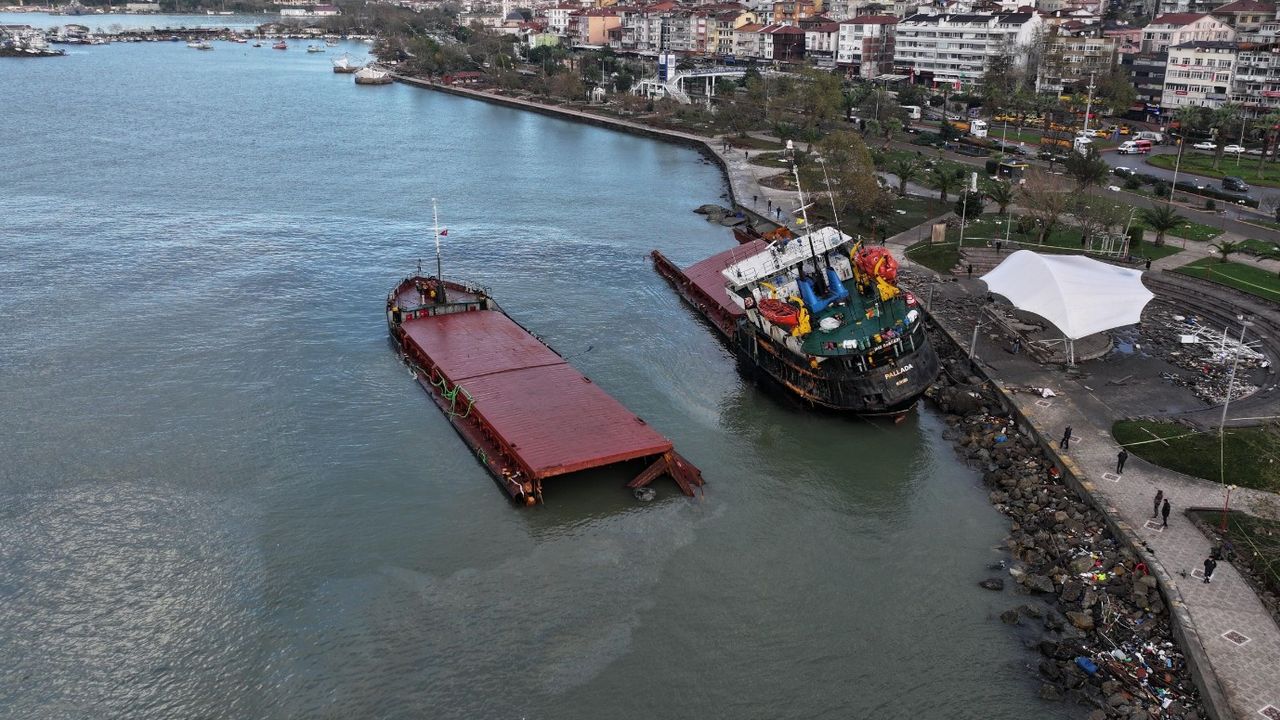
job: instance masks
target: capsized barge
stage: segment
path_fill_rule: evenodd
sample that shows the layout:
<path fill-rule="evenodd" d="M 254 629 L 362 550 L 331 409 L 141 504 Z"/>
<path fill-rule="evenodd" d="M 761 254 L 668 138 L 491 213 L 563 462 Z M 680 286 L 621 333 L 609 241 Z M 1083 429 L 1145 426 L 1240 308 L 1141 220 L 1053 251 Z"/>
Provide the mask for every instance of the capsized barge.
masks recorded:
<path fill-rule="evenodd" d="M 414 274 L 400 282 L 387 297 L 386 312 L 390 334 L 419 382 L 491 475 L 516 501 L 530 505 L 542 501 L 544 480 L 558 476 L 643 458 L 649 465 L 627 485 L 633 489 L 645 486 L 664 473 L 670 475 L 687 496 L 704 483 L 699 470 L 676 452 L 671 442 L 576 370 L 555 351 L 507 315 L 482 287 Z"/>
<path fill-rule="evenodd" d="M 752 378 L 764 378 L 814 406 L 857 414 L 900 416 L 911 408 L 939 373 L 939 363 L 926 335 L 921 313 L 913 296 L 896 287 L 896 263 L 884 248 L 868 248 L 834 228 L 821 228 L 798 238 L 785 233 L 748 240 L 682 270 L 658 251 L 651 252 L 656 271 L 719 332 L 734 351 L 741 369 Z"/>

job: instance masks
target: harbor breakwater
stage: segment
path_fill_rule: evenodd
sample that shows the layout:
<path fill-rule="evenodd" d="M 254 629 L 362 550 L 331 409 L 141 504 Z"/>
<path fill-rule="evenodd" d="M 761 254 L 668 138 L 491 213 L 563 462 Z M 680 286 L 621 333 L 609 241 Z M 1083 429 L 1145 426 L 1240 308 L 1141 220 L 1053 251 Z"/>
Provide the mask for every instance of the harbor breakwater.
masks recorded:
<path fill-rule="evenodd" d="M 1160 716 L 1187 720 L 1232 718 L 1225 697 L 1171 579 L 1134 532 L 1092 492 L 1068 459 L 1059 456 L 1045 436 L 1021 414 L 1008 394 L 968 361 L 959 330 L 947 327 L 945 319 L 931 316 L 933 336 L 945 369 L 926 395 L 947 419 L 944 436 L 970 465 L 981 471 L 991 504 L 1012 520 L 1006 543 L 1010 563 L 981 582 L 984 587 L 1017 597 L 999 619 L 1015 627 L 1040 655 L 1041 698 L 1072 701 L 1091 708 L 1090 720 Z M 751 195 L 753 179 L 733 172 L 712 138 L 397 74 L 394 79 L 405 84 L 692 147 L 718 165 L 726 178 L 730 200 L 744 211 L 737 199 Z M 912 287 L 912 273 L 904 273 L 904 286 Z"/>

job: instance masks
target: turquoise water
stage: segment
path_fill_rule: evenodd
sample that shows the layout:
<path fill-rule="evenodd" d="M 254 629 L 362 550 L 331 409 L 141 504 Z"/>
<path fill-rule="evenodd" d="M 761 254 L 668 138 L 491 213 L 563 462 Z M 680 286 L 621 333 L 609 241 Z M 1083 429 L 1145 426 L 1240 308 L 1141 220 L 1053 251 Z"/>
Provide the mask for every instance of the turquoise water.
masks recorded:
<path fill-rule="evenodd" d="M 656 246 L 683 264 L 732 245 L 730 235 L 690 212 L 726 191 L 718 170 L 690 150 L 403 86 L 363 88 L 329 71 L 329 56 L 222 44 L 203 54 L 173 43 L 75 48 L 65 59 L 0 61 L 7 99 L 0 109 L 5 151 L 0 166 L 0 709 L 4 717 L 1021 718 L 1083 715 L 1036 699 L 1031 656 L 994 616 L 1019 600 L 977 589 L 1006 529 L 972 472 L 957 463 L 929 409 L 894 427 L 802 413 L 742 382 L 728 353 L 652 271 L 646 253 Z M 639 504 L 621 487 L 627 476 L 609 472 L 549 483 L 545 507 L 517 509 L 489 479 L 395 357 L 385 338 L 383 294 L 430 251 L 431 197 L 440 205 L 447 273 L 488 283 L 506 308 L 674 442 L 708 477 L 706 497 L 691 502 L 664 481 L 654 504 Z"/>

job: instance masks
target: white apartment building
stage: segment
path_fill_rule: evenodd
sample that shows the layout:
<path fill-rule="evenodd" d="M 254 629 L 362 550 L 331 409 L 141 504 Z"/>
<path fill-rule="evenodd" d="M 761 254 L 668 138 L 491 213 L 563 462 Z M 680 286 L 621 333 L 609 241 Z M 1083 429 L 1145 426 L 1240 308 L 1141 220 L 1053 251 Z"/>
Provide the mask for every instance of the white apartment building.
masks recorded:
<path fill-rule="evenodd" d="M 805 57 L 818 62 L 834 63 L 837 52 L 837 41 L 840 25 L 834 22 L 816 24 L 805 29 Z"/>
<path fill-rule="evenodd" d="M 1219 107 L 1228 101 L 1236 64 L 1237 50 L 1235 42 L 1211 41 L 1191 41 L 1170 48 L 1161 103 L 1162 108 L 1168 109 L 1189 106 Z"/>
<path fill-rule="evenodd" d="M 1272 44 L 1254 46 L 1238 50 L 1230 97 L 1230 101 L 1242 104 L 1247 114 L 1254 117 L 1262 116 L 1280 107 L 1280 46 Z"/>
<path fill-rule="evenodd" d="M 556 35 L 565 36 L 568 32 L 570 21 L 570 14 L 580 9 L 578 5 L 562 4 L 544 9 L 548 32 Z"/>
<path fill-rule="evenodd" d="M 1025 62 L 1026 54 L 1015 49 L 1027 47 L 1043 24 L 1042 18 L 1034 13 L 1008 13 L 1004 14 L 914 15 L 897 23 L 895 35 L 894 65 L 903 68 L 913 68 L 917 75 L 931 76 L 934 82 L 958 83 L 971 86 L 980 84 L 989 59 L 1007 48 L 1015 48 L 1014 55 L 1018 62 Z"/>
<path fill-rule="evenodd" d="M 836 61 L 838 65 L 849 67 L 860 77 L 870 79 L 892 72 L 895 53 L 895 29 L 898 21 L 896 17 L 885 15 L 868 15 L 840 22 L 837 38 Z"/>
<path fill-rule="evenodd" d="M 1207 14 L 1179 13 L 1159 16 L 1143 29 L 1141 49 L 1145 53 L 1163 53 L 1173 46 L 1196 41 L 1234 41 L 1237 37 L 1233 28 Z"/>

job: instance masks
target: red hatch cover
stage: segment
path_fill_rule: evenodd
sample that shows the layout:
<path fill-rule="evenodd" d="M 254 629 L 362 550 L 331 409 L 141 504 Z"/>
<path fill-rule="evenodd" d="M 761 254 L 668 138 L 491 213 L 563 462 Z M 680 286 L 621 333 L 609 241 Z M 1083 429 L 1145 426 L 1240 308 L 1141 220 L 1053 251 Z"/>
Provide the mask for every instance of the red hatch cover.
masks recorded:
<path fill-rule="evenodd" d="M 410 320 L 403 324 L 407 341 L 416 344 L 452 383 L 461 385 L 474 399 L 473 411 L 518 454 L 535 478 L 544 478 L 671 451 L 673 444 L 584 376 L 503 313 L 496 311 L 475 311 Z"/>

